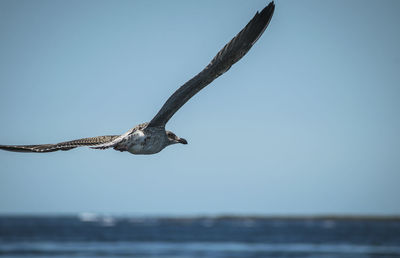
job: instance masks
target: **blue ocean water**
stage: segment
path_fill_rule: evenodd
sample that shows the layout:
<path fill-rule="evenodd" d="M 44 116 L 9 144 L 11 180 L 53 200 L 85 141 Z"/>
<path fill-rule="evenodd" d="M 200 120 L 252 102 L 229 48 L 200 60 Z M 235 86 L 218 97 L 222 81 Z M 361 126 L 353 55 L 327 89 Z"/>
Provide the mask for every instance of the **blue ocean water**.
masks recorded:
<path fill-rule="evenodd" d="M 195 218 L 139 218 L 100 216 L 88 214 L 72 217 L 0 217 L 0 256 L 5 257 L 162 257 L 166 258 L 207 257 L 213 258 L 258 257 L 278 257 L 329 258 L 338 257 L 365 258 L 400 257 L 400 219 L 310 218 L 213 217 Z"/>

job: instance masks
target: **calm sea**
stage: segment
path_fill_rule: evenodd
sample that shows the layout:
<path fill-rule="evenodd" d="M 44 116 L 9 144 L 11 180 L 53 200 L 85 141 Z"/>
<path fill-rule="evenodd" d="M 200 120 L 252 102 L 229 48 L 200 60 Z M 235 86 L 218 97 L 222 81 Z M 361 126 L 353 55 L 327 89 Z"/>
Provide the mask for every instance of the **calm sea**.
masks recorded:
<path fill-rule="evenodd" d="M 400 257 L 400 219 L 394 219 L 294 218 L 209 217 L 201 218 L 128 218 L 90 215 L 89 213 L 74 217 L 0 217 L 0 256 L 5 257 L 169 257 L 185 258 L 190 257 L 230 258 L 241 257 L 281 257 L 330 258 L 334 257 L 367 258 Z"/>

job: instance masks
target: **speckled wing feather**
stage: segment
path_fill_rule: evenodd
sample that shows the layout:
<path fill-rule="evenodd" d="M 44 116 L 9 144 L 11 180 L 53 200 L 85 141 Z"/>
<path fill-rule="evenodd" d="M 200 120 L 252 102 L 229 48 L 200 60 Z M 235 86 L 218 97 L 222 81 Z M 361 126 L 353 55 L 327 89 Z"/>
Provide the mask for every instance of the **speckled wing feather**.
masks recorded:
<path fill-rule="evenodd" d="M 20 152 L 34 152 L 39 153 L 52 152 L 60 150 L 66 151 L 77 147 L 86 146 L 94 146 L 112 141 L 120 135 L 108 135 L 106 136 L 101 136 L 86 138 L 70 141 L 63 142 L 55 144 L 30 145 L 0 145 L 0 149 L 9 151 Z"/>
<path fill-rule="evenodd" d="M 272 17 L 275 6 L 273 2 L 272 2 L 261 11 L 257 13 L 243 29 L 227 44 L 219 52 L 206 67 L 206 68 L 182 86 L 169 98 L 149 124 L 150 127 L 159 126 L 164 126 L 180 107 L 182 107 L 189 99 L 219 76 L 226 72 L 229 68 L 246 54 L 262 34 L 268 25 Z"/>

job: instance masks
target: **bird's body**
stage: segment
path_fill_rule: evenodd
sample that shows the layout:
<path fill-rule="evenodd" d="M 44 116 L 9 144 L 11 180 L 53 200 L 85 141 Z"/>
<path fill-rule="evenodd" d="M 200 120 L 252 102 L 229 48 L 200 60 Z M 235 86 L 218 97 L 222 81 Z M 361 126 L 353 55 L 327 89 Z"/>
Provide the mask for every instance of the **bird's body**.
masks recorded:
<path fill-rule="evenodd" d="M 172 133 L 166 130 L 162 127 L 148 127 L 148 123 L 143 123 L 131 129 L 117 138 L 112 141 L 102 144 L 90 147 L 96 149 L 104 149 L 112 147 L 116 150 L 123 151 L 127 151 L 133 154 L 154 154 L 159 152 L 166 147 L 171 144 L 177 143 L 181 143 L 186 144 L 186 140 L 176 136 Z"/>
<path fill-rule="evenodd" d="M 114 149 L 122 151 L 127 151 L 133 154 L 154 154 L 159 152 L 167 146 L 168 140 L 165 134 L 165 131 L 160 128 L 148 128 L 150 129 L 138 130 L 131 134 L 124 140 L 119 143 Z M 151 130 L 153 129 L 159 129 L 157 130 Z"/>
<path fill-rule="evenodd" d="M 121 135 L 110 135 L 86 138 L 54 144 L 26 145 L 0 145 L 0 149 L 19 152 L 34 152 L 38 153 L 51 152 L 61 150 L 69 150 L 77 147 L 88 146 L 94 149 L 102 149 L 113 148 L 120 151 L 127 151 L 133 154 L 153 154 L 159 152 L 168 146 L 176 143 L 187 144 L 186 140 L 177 136 L 173 133 L 165 130 L 165 126 L 171 117 L 193 96 L 202 89 L 228 70 L 235 63 L 243 57 L 250 49 L 263 33 L 272 18 L 275 6 L 272 2 L 253 17 L 250 21 L 232 40 L 225 45 L 202 71 L 180 87 L 177 91 L 172 94 L 152 120 L 147 123 L 140 124 Z"/>

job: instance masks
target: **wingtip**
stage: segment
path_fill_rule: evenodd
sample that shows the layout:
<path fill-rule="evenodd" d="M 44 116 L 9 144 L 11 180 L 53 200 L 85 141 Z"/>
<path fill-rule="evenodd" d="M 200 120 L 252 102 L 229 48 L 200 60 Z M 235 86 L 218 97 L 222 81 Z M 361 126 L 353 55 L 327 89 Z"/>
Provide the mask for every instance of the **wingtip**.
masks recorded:
<path fill-rule="evenodd" d="M 273 0 L 272 2 L 271 2 L 261 10 L 262 11 L 258 13 L 260 13 L 260 17 L 264 17 L 261 19 L 265 19 L 269 21 L 272 17 L 275 9 L 275 5 Z"/>
<path fill-rule="evenodd" d="M 31 150 L 28 150 L 23 148 L 19 146 L 7 145 L 0 145 L 0 150 L 8 151 L 13 152 L 31 152 Z"/>
<path fill-rule="evenodd" d="M 267 9 L 268 10 L 269 9 L 273 12 L 275 8 L 275 4 L 274 1 L 272 1 L 263 9 Z"/>
<path fill-rule="evenodd" d="M 252 41 L 251 45 L 253 45 L 256 43 L 263 33 L 268 26 L 271 20 L 274 13 L 275 6 L 274 1 L 271 1 L 261 12 L 257 12 L 257 13 L 254 17 L 251 22 L 257 23 L 261 26 L 262 26 L 261 30 L 258 33 L 257 37 Z"/>

